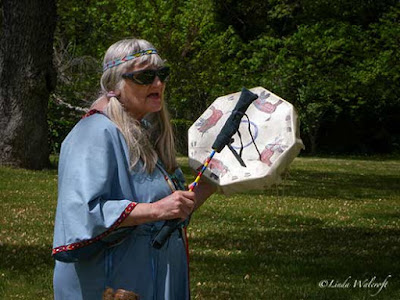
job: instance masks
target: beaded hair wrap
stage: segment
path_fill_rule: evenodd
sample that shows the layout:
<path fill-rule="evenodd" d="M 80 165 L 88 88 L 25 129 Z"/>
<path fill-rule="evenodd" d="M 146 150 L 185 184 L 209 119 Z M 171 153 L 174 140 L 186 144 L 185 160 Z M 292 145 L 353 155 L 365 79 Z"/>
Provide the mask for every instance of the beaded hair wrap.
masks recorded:
<path fill-rule="evenodd" d="M 103 72 L 106 71 L 106 70 L 119 65 L 123 63 L 134 59 L 142 56 L 147 55 L 157 54 L 157 50 L 152 48 L 149 49 L 143 50 L 142 50 L 135 52 L 124 57 L 123 58 L 110 61 L 104 64 L 103 68 Z"/>

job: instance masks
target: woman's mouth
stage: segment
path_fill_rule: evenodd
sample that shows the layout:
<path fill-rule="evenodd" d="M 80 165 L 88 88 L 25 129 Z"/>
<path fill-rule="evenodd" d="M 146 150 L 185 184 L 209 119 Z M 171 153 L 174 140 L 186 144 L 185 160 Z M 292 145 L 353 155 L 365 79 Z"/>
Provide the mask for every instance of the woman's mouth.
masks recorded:
<path fill-rule="evenodd" d="M 156 100 L 160 99 L 160 94 L 158 93 L 150 93 L 147 97 L 152 100 Z"/>

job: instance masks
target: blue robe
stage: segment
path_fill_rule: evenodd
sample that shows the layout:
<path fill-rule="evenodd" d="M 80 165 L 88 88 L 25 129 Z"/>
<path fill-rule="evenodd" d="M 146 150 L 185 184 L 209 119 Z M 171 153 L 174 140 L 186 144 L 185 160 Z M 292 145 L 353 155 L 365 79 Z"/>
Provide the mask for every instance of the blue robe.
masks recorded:
<path fill-rule="evenodd" d="M 175 184 L 183 186 L 183 175 L 179 168 L 171 177 L 159 163 L 151 175 L 143 171 L 141 162 L 132 170 L 129 169 L 128 148 L 122 135 L 112 121 L 102 114 L 95 114 L 81 120 L 73 129 L 62 144 L 59 164 L 58 201 L 54 231 L 53 256 L 56 260 L 53 279 L 55 300 L 100 300 L 106 287 L 129 290 L 139 294 L 141 300 L 156 299 L 189 299 L 188 266 L 185 239 L 180 230 L 176 230 L 164 246 L 158 250 L 152 247 L 151 242 L 164 222 L 149 223 L 127 228 L 117 227 L 133 209 L 137 203 L 148 203 L 157 201 L 172 193 L 171 179 L 175 178 Z"/>

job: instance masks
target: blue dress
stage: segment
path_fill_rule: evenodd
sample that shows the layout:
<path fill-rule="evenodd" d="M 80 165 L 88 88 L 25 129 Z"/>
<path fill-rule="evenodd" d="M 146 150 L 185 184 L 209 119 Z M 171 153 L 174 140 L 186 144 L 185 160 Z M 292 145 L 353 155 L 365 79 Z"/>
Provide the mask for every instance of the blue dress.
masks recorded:
<path fill-rule="evenodd" d="M 62 144 L 59 165 L 58 197 L 53 246 L 53 256 L 56 260 L 53 279 L 55 300 L 100 300 L 106 287 L 129 290 L 139 294 L 141 300 L 160 299 L 189 299 L 188 265 L 185 239 L 180 230 L 176 230 L 161 249 L 154 249 L 151 244 L 155 235 L 162 226 L 163 222 L 149 223 L 127 228 L 117 227 L 134 208 L 137 203 L 148 203 L 157 201 L 172 193 L 171 181 L 182 188 L 184 179 L 180 168 L 171 177 L 159 163 L 153 173 L 149 174 L 144 171 L 140 162 L 133 170 L 129 170 L 128 150 L 124 138 L 112 121 L 102 114 L 95 114 L 81 120 L 73 129 Z"/>

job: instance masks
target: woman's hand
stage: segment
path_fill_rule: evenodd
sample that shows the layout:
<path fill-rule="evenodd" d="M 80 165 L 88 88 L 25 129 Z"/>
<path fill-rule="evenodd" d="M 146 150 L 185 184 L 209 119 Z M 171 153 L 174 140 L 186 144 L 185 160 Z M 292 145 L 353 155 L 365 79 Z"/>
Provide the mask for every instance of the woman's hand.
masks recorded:
<path fill-rule="evenodd" d="M 201 181 L 198 186 L 195 187 L 194 192 L 190 191 L 184 191 L 178 190 L 154 203 L 138 203 L 133 210 L 120 225 L 120 227 L 134 226 L 146 223 L 163 220 L 178 219 L 184 220 L 207 199 L 210 195 L 216 191 L 215 185 Z"/>
<path fill-rule="evenodd" d="M 196 200 L 196 193 L 189 191 L 183 191 L 179 190 L 174 192 L 170 195 L 156 202 L 151 203 L 152 209 L 152 213 L 155 219 L 160 220 L 179 219 L 184 220 L 191 214 L 194 209 Z"/>

